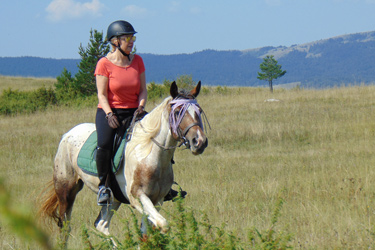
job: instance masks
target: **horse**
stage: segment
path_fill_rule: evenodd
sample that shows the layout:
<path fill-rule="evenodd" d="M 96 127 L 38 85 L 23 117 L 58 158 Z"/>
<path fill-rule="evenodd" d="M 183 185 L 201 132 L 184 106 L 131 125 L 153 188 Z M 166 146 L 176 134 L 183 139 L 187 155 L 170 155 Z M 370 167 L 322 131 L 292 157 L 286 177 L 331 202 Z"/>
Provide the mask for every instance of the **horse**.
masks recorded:
<path fill-rule="evenodd" d="M 172 167 L 174 152 L 179 143 L 186 145 L 194 156 L 202 154 L 208 145 L 208 140 L 205 134 L 202 122 L 202 110 L 196 100 L 201 88 L 200 80 L 191 92 L 179 91 L 175 81 L 171 84 L 169 97 L 165 98 L 163 102 L 156 107 L 141 120 L 134 124 L 130 140 L 125 147 L 125 160 L 121 165 L 115 176 L 123 194 L 129 202 L 131 206 L 144 215 L 141 224 L 141 231 L 147 235 L 147 228 L 145 224 L 149 223 L 164 233 L 169 230 L 168 221 L 159 213 L 160 207 L 174 182 L 174 176 Z M 59 227 L 63 227 L 64 223 L 68 223 L 68 233 L 70 229 L 70 222 L 73 205 L 78 193 L 85 185 L 95 193 L 98 193 L 98 177 L 85 173 L 77 164 L 78 153 L 89 136 L 95 129 L 95 123 L 84 123 L 76 126 L 62 136 L 54 161 L 53 181 L 50 181 L 49 190 L 42 199 L 39 211 L 40 217 L 48 219 L 54 219 Z M 121 205 L 120 201 L 113 199 L 112 203 L 107 206 L 103 206 L 95 222 L 96 229 L 106 235 L 110 235 L 109 230 L 111 218 Z M 67 241 L 67 233 L 64 240 Z"/>

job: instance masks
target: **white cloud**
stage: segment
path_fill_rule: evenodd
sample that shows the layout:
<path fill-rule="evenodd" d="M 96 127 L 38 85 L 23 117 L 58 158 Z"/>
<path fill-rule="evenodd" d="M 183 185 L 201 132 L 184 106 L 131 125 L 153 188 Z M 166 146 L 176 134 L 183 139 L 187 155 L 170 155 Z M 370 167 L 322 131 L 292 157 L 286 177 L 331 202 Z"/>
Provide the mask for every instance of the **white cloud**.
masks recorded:
<path fill-rule="evenodd" d="M 53 21 L 59 21 L 65 19 L 75 19 L 80 18 L 86 15 L 96 16 L 100 16 L 101 14 L 100 10 L 103 8 L 103 4 L 101 4 L 99 0 L 93 0 L 90 2 L 81 3 L 74 0 L 53 0 L 46 9 L 47 13 L 47 18 Z"/>
<path fill-rule="evenodd" d="M 134 18 L 140 18 L 148 16 L 150 14 L 148 10 L 144 8 L 134 5 L 129 5 L 125 7 L 124 7 L 122 11 L 125 15 Z"/>

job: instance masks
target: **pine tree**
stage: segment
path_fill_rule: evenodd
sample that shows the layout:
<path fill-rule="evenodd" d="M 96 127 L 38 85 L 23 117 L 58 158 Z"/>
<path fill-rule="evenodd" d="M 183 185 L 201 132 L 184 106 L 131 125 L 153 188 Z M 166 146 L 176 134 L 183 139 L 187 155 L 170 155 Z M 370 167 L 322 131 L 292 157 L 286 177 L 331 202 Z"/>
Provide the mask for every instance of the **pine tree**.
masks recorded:
<path fill-rule="evenodd" d="M 76 92 L 73 85 L 74 79 L 71 74 L 72 73 L 65 68 L 64 69 L 60 76 L 57 76 L 57 83 L 55 84 L 56 90 L 55 90 L 57 98 L 58 99 L 68 99 L 73 98 L 76 96 Z"/>
<path fill-rule="evenodd" d="M 286 74 L 286 71 L 281 70 L 281 65 L 279 65 L 277 61 L 274 57 L 273 55 L 268 55 L 262 60 L 264 61 L 260 64 L 260 68 L 262 72 L 263 73 L 258 72 L 258 76 L 257 78 L 261 80 L 265 80 L 269 82 L 269 85 L 271 93 L 273 92 L 273 80 L 274 80 Z"/>
<path fill-rule="evenodd" d="M 83 96 L 88 96 L 92 95 L 96 93 L 96 86 L 94 73 L 96 65 L 99 59 L 106 55 L 110 49 L 108 45 L 104 43 L 103 37 L 103 33 L 96 30 L 90 29 L 90 42 L 85 49 L 81 44 L 79 48 L 79 53 L 81 57 L 81 60 L 78 66 L 79 72 L 75 75 L 74 84 L 76 90 Z"/>

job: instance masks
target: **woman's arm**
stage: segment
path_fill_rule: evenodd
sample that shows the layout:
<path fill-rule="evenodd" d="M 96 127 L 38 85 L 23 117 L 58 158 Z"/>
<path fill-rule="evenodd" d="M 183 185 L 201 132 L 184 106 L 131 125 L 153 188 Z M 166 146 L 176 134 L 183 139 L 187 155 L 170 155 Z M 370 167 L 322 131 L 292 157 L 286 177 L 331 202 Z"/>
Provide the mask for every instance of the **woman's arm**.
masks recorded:
<path fill-rule="evenodd" d="M 139 106 L 143 106 L 144 107 L 146 106 L 147 98 L 147 90 L 146 81 L 145 72 L 144 72 L 140 74 L 140 87 L 139 102 Z"/>
<path fill-rule="evenodd" d="M 100 75 L 96 75 L 96 82 L 98 94 L 98 100 L 100 105 L 106 114 L 110 113 L 112 111 L 108 102 L 108 78 L 104 76 Z"/>

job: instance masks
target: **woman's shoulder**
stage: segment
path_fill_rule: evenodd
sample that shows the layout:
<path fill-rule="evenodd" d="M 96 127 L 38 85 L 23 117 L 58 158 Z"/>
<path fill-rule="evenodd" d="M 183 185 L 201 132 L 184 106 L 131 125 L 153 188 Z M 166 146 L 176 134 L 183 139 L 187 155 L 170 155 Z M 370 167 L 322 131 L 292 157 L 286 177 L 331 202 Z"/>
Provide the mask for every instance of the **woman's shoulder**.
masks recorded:
<path fill-rule="evenodd" d="M 112 62 L 111 62 L 110 58 L 106 57 L 108 56 L 103 56 L 105 57 L 100 58 L 97 63 L 97 66 L 103 67 L 108 69 L 109 68 L 114 68 L 112 67 L 117 66 Z"/>
<path fill-rule="evenodd" d="M 97 65 L 105 65 L 109 63 L 109 62 L 108 58 L 104 56 L 105 57 L 102 57 L 98 60 Z"/>
<path fill-rule="evenodd" d="M 109 58 L 108 60 L 107 56 L 102 56 L 104 57 L 99 58 L 98 63 L 100 62 L 101 63 L 105 63 L 109 62 Z"/>

